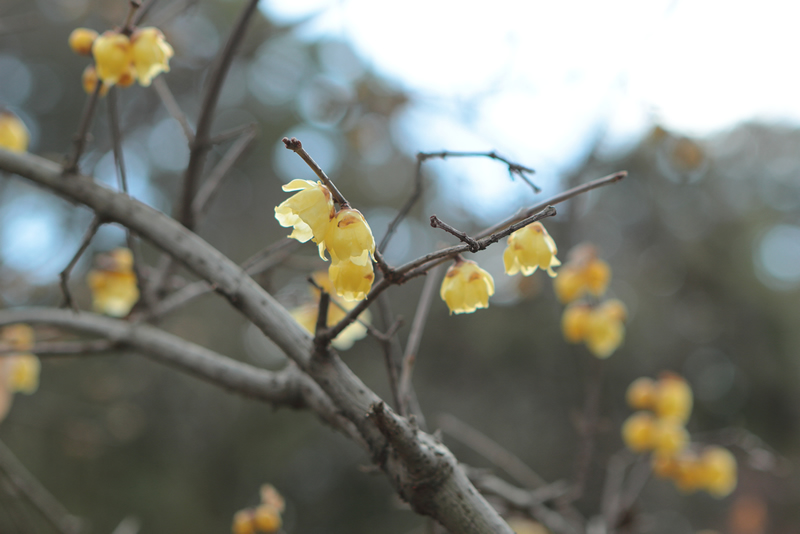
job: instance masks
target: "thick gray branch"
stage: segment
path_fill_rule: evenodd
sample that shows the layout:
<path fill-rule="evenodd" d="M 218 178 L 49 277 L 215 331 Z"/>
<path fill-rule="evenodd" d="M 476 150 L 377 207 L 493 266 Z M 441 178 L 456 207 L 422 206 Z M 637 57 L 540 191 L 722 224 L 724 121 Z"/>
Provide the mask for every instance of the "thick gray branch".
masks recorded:
<path fill-rule="evenodd" d="M 72 201 L 88 206 L 104 219 L 122 224 L 165 251 L 197 275 L 209 282 L 309 375 L 329 397 L 342 415 L 356 426 L 374 459 L 379 460 L 389 448 L 386 438 L 372 420 L 365 415 L 382 400 L 373 392 L 332 352 L 321 358 L 310 358 L 314 348 L 310 335 L 262 288 L 238 266 L 195 234 L 165 215 L 125 195 L 120 194 L 96 183 L 88 176 L 62 176 L 60 167 L 52 162 L 30 154 L 19 154 L 0 150 L 0 169 L 18 174 Z M 381 463 L 398 492 L 415 505 L 417 511 L 434 517 L 453 533 L 511 533 L 510 529 L 472 485 L 449 451 L 424 432 L 416 432 L 419 441 L 436 445 L 436 450 L 443 456 L 441 476 L 420 486 L 415 478 L 416 466 L 408 465 L 406 460 Z M 418 503 L 429 503 L 424 508 Z"/>

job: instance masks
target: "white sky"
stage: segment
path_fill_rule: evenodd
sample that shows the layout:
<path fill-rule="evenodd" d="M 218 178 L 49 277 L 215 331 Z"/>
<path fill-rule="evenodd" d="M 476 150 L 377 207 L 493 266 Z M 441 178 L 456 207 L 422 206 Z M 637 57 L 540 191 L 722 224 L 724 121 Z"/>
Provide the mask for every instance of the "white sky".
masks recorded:
<path fill-rule="evenodd" d="M 469 2 L 450 0 L 407 0 L 401 3 L 370 0 L 265 0 L 261 8 L 278 21 L 296 21 L 317 13 L 301 30 L 310 39 L 327 35 L 346 39 L 374 69 L 411 92 L 417 99 L 402 127 L 409 138 L 409 151 L 446 149 L 457 150 L 494 150 L 536 168 L 547 192 L 584 151 L 600 129 L 607 130 L 609 146 L 625 146 L 656 121 L 670 129 L 701 136 L 749 119 L 797 122 L 800 117 L 800 77 L 798 67 L 800 4 L 783 0 L 764 0 L 759 2 L 707 0 L 579 0 L 555 2 L 516 0 Z M 483 188 L 487 207 L 509 191 Z"/>

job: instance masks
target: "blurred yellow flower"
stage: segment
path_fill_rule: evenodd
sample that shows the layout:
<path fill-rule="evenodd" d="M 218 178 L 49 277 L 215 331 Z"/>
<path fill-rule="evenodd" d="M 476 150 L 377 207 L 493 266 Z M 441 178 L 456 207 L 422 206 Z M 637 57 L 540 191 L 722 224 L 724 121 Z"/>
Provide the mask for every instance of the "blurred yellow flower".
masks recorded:
<path fill-rule="evenodd" d="M 722 498 L 728 495 L 735 489 L 737 482 L 737 463 L 735 458 L 727 449 L 716 446 L 710 446 L 705 449 L 700 459 L 702 471 L 703 488 L 707 490 L 711 495 L 718 498 Z"/>
<path fill-rule="evenodd" d="M 320 256 L 324 259 L 324 239 L 331 220 L 335 215 L 333 200 L 330 191 L 322 183 L 296 179 L 281 187 L 285 191 L 300 191 L 275 208 L 275 217 L 282 227 L 294 227 L 289 237 L 304 243 L 311 239 L 319 245 Z"/>
<path fill-rule="evenodd" d="M 603 359 L 609 357 L 623 342 L 625 330 L 624 323 L 626 312 L 624 305 L 615 298 L 604 302 L 592 310 L 588 321 L 585 341 L 588 348 L 596 357 Z"/>
<path fill-rule="evenodd" d="M 140 85 L 149 86 L 153 78 L 162 72 L 170 72 L 169 60 L 174 54 L 172 47 L 167 43 L 162 32 L 154 27 L 138 28 L 131 36 L 132 58 L 135 69 Z"/>
<path fill-rule="evenodd" d="M 267 504 L 261 504 L 255 508 L 253 516 L 253 521 L 256 528 L 259 532 L 268 533 L 273 533 L 278 531 L 282 525 L 281 512 L 271 505 Z"/>
<path fill-rule="evenodd" d="M 692 493 L 704 487 L 704 475 L 702 463 L 694 452 L 690 451 L 685 451 L 680 454 L 674 456 L 674 469 L 670 476 L 678 490 L 687 494 Z"/>
<path fill-rule="evenodd" d="M 637 412 L 628 417 L 622 426 L 622 437 L 625 444 L 632 452 L 644 452 L 649 451 L 655 448 L 657 435 L 657 422 L 651 413 L 647 412 Z"/>
<path fill-rule="evenodd" d="M 232 526 L 232 534 L 256 534 L 255 525 L 253 519 L 253 512 L 249 509 L 237 511 L 234 515 Z"/>
<path fill-rule="evenodd" d="M 23 324 L 15 324 L 4 327 L 0 333 L 0 345 L 18 352 L 11 353 L 0 357 L 0 422 L 4 419 L 10 408 L 13 398 L 13 394 L 19 392 L 27 394 L 32 394 L 38 389 L 41 364 L 37 356 L 29 352 L 34 346 L 34 331 L 30 326 Z"/>
<path fill-rule="evenodd" d="M 659 417 L 666 418 L 673 418 L 684 423 L 688 420 L 692 410 L 693 402 L 693 395 L 690 386 L 683 377 L 673 373 L 665 372 L 660 376 L 657 387 L 657 396 L 654 410 Z"/>
<path fill-rule="evenodd" d="M 26 152 L 29 142 L 29 134 L 27 129 L 23 122 L 14 114 L 5 110 L 0 110 L 0 148 L 16 152 Z"/>
<path fill-rule="evenodd" d="M 689 442 L 689 434 L 681 423 L 673 419 L 663 419 L 659 418 L 657 421 L 654 445 L 654 447 L 659 453 L 666 454 L 675 454 L 685 449 Z"/>
<path fill-rule="evenodd" d="M 84 70 L 82 76 L 82 84 L 84 91 L 88 94 L 94 94 L 99 80 L 94 65 L 88 65 Z M 107 94 L 110 87 L 109 85 L 103 84 L 100 89 L 99 96 L 103 97 Z"/>
<path fill-rule="evenodd" d="M 494 294 L 495 290 L 493 278 L 489 273 L 482 269 L 474 261 L 458 259 L 448 270 L 441 285 L 440 296 L 446 302 L 451 314 L 471 313 L 480 308 L 487 308 L 489 297 Z"/>
<path fill-rule="evenodd" d="M 330 253 L 333 262 L 348 260 L 357 265 L 365 265 L 370 264 L 375 252 L 375 241 L 370 228 L 364 217 L 358 210 L 350 208 L 340 209 L 330 224 L 325 235 L 325 246 Z"/>
<path fill-rule="evenodd" d="M 626 392 L 626 401 L 631 408 L 638 410 L 652 410 L 655 405 L 657 392 L 656 383 L 651 379 L 647 377 L 640 377 L 630 384 Z"/>
<path fill-rule="evenodd" d="M 254 534 L 258 533 L 271 534 L 280 531 L 282 524 L 282 519 L 281 515 L 284 510 L 285 502 L 282 497 L 272 485 L 264 485 L 261 489 L 262 503 L 253 508 L 247 508 L 236 512 L 233 517 L 232 534 Z"/>
<path fill-rule="evenodd" d="M 336 349 L 343 350 L 349 349 L 353 345 L 355 341 L 364 338 L 367 332 L 367 328 L 360 321 L 355 321 L 347 327 L 333 340 L 332 344 Z M 295 320 L 305 329 L 313 335 L 315 331 L 319 308 L 316 303 L 310 303 L 293 309 L 289 312 Z M 332 302 L 328 307 L 327 327 L 335 325 L 345 317 L 346 312 Z M 370 313 L 366 309 L 359 317 L 360 320 L 368 324 L 370 320 Z M 353 303 L 342 302 L 341 305 L 347 309 L 352 309 Z"/>
<path fill-rule="evenodd" d="M 570 343 L 579 343 L 585 340 L 587 334 L 589 321 L 592 311 L 590 306 L 582 303 L 571 304 L 565 308 L 562 317 L 562 333 L 566 341 Z"/>
<path fill-rule="evenodd" d="M 85 28 L 76 28 L 71 33 L 68 40 L 69 45 L 73 52 L 82 55 L 90 55 L 92 51 L 92 47 L 95 40 L 98 36 L 97 32 L 91 29 Z"/>
<path fill-rule="evenodd" d="M 597 257 L 597 251 L 594 245 L 586 243 L 577 246 L 570 252 L 567 263 L 559 270 L 559 276 L 554 283 L 554 288 L 557 296 L 562 303 L 569 303 L 588 293 L 596 297 L 602 296 L 606 291 L 611 275 L 611 270 L 608 264 Z"/>
<path fill-rule="evenodd" d="M 371 289 L 374 278 L 373 266 L 371 262 L 362 265 L 355 263 L 349 259 L 338 261 L 332 260 L 328 270 L 331 283 L 337 295 L 348 301 L 364 300 Z"/>
<path fill-rule="evenodd" d="M 0 333 L 0 340 L 8 344 L 14 351 L 28 352 L 34 347 L 34 330 L 29 325 L 21 323 L 5 326 Z"/>
<path fill-rule="evenodd" d="M 133 256 L 130 250 L 126 248 L 117 248 L 108 253 L 97 258 L 97 268 L 92 270 L 88 273 L 87 280 L 93 299 L 93 307 L 96 312 L 118 317 L 123 317 L 128 314 L 139 298 L 136 276 L 133 270 Z"/>
<path fill-rule="evenodd" d="M 130 40 L 127 36 L 113 31 L 107 31 L 95 39 L 92 48 L 92 53 L 94 57 L 98 77 L 104 84 L 113 85 L 128 73 L 133 58 Z"/>
<path fill-rule="evenodd" d="M 512 233 L 508 239 L 508 244 L 503 255 L 505 269 L 508 275 L 514 275 L 521 271 L 524 276 L 528 276 L 532 274 L 539 268 L 547 271 L 550 277 L 558 276 L 552 268 L 561 264 L 556 257 L 557 249 L 555 242 L 541 223 L 537 221 Z"/>

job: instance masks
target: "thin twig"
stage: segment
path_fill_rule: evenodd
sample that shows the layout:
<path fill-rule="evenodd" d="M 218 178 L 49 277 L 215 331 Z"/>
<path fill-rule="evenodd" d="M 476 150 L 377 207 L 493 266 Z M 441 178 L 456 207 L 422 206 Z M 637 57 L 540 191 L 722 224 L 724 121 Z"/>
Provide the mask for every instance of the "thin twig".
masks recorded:
<path fill-rule="evenodd" d="M 9 480 L 28 500 L 31 504 L 37 508 L 51 525 L 61 534 L 76 534 L 81 531 L 81 520 L 70 514 L 66 509 L 16 457 L 13 452 L 0 440 L 0 468 L 7 476 Z"/>
<path fill-rule="evenodd" d="M 135 14 L 133 18 L 132 25 L 135 26 L 139 24 L 147 14 L 153 6 L 157 0 L 146 0 L 142 2 L 138 10 Z"/>
<path fill-rule="evenodd" d="M 380 253 L 385 252 L 391 238 L 399 225 L 404 219 L 421 196 L 423 188 L 422 171 L 422 164 L 424 160 L 421 153 L 418 153 L 416 159 L 416 166 L 414 180 L 414 188 L 409 198 L 399 211 L 393 220 L 389 224 L 386 232 L 377 248 Z"/>
<path fill-rule="evenodd" d="M 72 298 L 68 285 L 69 277 L 73 268 L 86 250 L 95 234 L 103 223 L 102 219 L 99 216 L 95 215 L 91 222 L 89 227 L 85 233 L 79 248 L 71 260 L 65 268 L 60 274 L 60 284 L 63 296 L 63 300 L 62 307 L 69 307 L 76 311 L 78 310 Z"/>
<path fill-rule="evenodd" d="M 430 215 L 430 225 L 435 228 L 439 228 L 459 238 L 460 240 L 468 245 L 471 252 L 479 252 L 479 243 L 474 239 L 464 232 L 460 231 L 439 219 L 436 215 Z"/>
<path fill-rule="evenodd" d="M 133 32 L 135 24 L 134 22 L 136 13 L 141 6 L 142 3 L 141 0 L 129 0 L 129 10 L 124 23 L 121 28 L 121 33 L 130 36 Z"/>
<path fill-rule="evenodd" d="M 236 51 L 244 37 L 248 24 L 257 8 L 258 0 L 249 0 L 240 14 L 231 31 L 228 39 L 216 60 L 209 75 L 197 125 L 194 142 L 191 148 L 189 162 L 185 173 L 179 208 L 179 220 L 186 228 L 193 229 L 195 222 L 192 207 L 198 184 L 210 145 L 208 141 L 211 127 L 221 90 Z"/>
<path fill-rule="evenodd" d="M 349 208 L 349 203 L 322 169 L 305 150 L 302 145 L 301 141 L 294 137 L 290 139 L 285 137 L 282 140 L 286 148 L 298 154 L 314 172 L 331 192 L 334 199 L 342 208 Z"/>
<path fill-rule="evenodd" d="M 540 193 L 541 189 L 531 181 L 528 175 L 536 173 L 534 169 L 512 162 L 493 151 L 487 152 L 462 152 L 443 151 L 432 153 L 421 153 L 423 160 L 434 158 L 438 158 L 445 159 L 449 157 L 484 157 L 502 162 L 507 166 L 509 174 L 512 180 L 517 176 L 519 177 L 532 188 L 535 193 Z"/>
<path fill-rule="evenodd" d="M 409 412 L 409 404 L 412 388 L 412 376 L 423 332 L 427 321 L 427 317 L 435 291 L 435 287 L 441 267 L 436 266 L 426 277 L 413 320 L 404 353 L 400 364 L 401 372 L 399 382 L 400 414 L 406 416 Z"/>
<path fill-rule="evenodd" d="M 194 143 L 195 135 L 193 130 L 186 117 L 169 88 L 163 76 L 158 76 L 153 81 L 153 85 L 162 102 L 169 113 L 180 125 L 187 140 L 190 146 Z"/>
<path fill-rule="evenodd" d="M 395 410 L 400 411 L 401 401 L 399 395 L 399 361 L 398 351 L 393 350 L 395 349 L 390 335 L 391 327 L 387 331 L 387 336 L 381 341 L 384 357 L 384 363 L 386 368 L 392 401 Z M 381 319 L 383 323 L 383 327 L 386 328 L 392 314 L 389 302 L 385 294 L 379 297 L 378 308 Z"/>
<path fill-rule="evenodd" d="M 256 137 L 256 129 L 253 124 L 249 129 L 245 130 L 239 139 L 231 146 L 217 165 L 213 169 L 193 200 L 194 220 L 199 221 L 208 208 L 212 199 L 219 190 L 230 170 L 242 156 L 250 146 Z"/>
<path fill-rule="evenodd" d="M 80 121 L 78 129 L 73 138 L 73 146 L 71 155 L 66 158 L 63 170 L 64 175 L 76 174 L 79 172 L 78 163 L 84 150 L 89 130 L 91 124 L 99 94 L 104 84 L 99 79 L 92 94 L 88 95 L 87 99 Z"/>
<path fill-rule="evenodd" d="M 512 216 L 484 230 L 475 237 L 480 238 L 495 233 L 504 228 L 528 217 L 540 211 L 549 205 L 555 205 L 587 192 L 594 189 L 615 183 L 621 180 L 627 176 L 627 171 L 620 171 L 575 187 L 556 195 L 528 208 L 522 209 Z"/>
<path fill-rule="evenodd" d="M 518 457 L 481 432 L 452 415 L 443 413 L 438 419 L 439 425 L 443 432 L 475 451 L 507 474 L 518 483 L 527 488 L 534 489 L 546 485 L 545 481 L 525 463 Z"/>

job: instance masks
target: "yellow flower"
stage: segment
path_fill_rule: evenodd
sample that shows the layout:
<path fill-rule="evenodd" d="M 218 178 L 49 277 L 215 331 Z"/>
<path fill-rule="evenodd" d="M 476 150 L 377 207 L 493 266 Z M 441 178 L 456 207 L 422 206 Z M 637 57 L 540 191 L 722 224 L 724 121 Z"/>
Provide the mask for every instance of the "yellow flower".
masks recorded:
<path fill-rule="evenodd" d="M 328 271 L 329 277 L 337 295 L 348 301 L 362 300 L 366 297 L 370 290 L 374 279 L 373 265 L 369 262 L 363 265 L 358 264 L 348 259 L 339 261 L 333 260 L 332 261 Z"/>
<path fill-rule="evenodd" d="M 130 40 L 127 36 L 113 31 L 107 31 L 95 39 L 92 48 L 92 52 L 95 60 L 97 75 L 105 84 L 112 85 L 116 84 L 120 79 L 128 73 L 133 58 Z"/>
<path fill-rule="evenodd" d="M 657 423 L 653 415 L 647 412 L 637 412 L 632 415 L 623 423 L 622 430 L 622 436 L 625 444 L 632 452 L 645 452 L 654 449 L 656 445 L 657 433 Z"/>
<path fill-rule="evenodd" d="M 0 110 L 0 148 L 16 152 L 26 152 L 29 142 L 29 133 L 23 122 L 14 114 L 8 111 Z"/>
<path fill-rule="evenodd" d="M 734 456 L 726 449 L 716 446 L 712 446 L 705 449 L 700 459 L 702 474 L 703 487 L 713 496 L 718 498 L 722 498 L 728 495 L 735 489 L 737 482 L 737 464 Z"/>
<path fill-rule="evenodd" d="M 591 307 L 585 304 L 571 304 L 565 308 L 562 317 L 562 332 L 566 341 L 572 343 L 579 343 L 585 340 L 587 334 L 589 321 L 592 312 Z"/>
<path fill-rule="evenodd" d="M 654 448 L 660 453 L 665 454 L 675 454 L 685 449 L 689 442 L 689 437 L 688 433 L 681 423 L 673 419 L 658 419 L 657 421 L 654 444 Z"/>
<path fill-rule="evenodd" d="M 76 28 L 71 33 L 69 37 L 69 45 L 73 52 L 82 55 L 90 55 L 92 50 L 92 46 L 95 40 L 98 36 L 97 32 L 93 30 L 85 28 Z"/>
<path fill-rule="evenodd" d="M 283 497 L 272 484 L 263 484 L 260 489 L 260 494 L 262 503 L 272 506 L 280 513 L 284 512 L 285 508 L 285 501 Z"/>
<path fill-rule="evenodd" d="M 625 307 L 620 301 L 613 299 L 604 302 L 592 311 L 588 321 L 586 335 L 586 344 L 590 351 L 597 357 L 603 359 L 608 357 L 617 349 L 624 339 L 624 322 L 626 314 Z"/>
<path fill-rule="evenodd" d="M 323 242 L 331 220 L 335 215 L 333 200 L 330 191 L 322 183 L 296 179 L 281 187 L 285 191 L 300 191 L 275 208 L 275 216 L 281 226 L 294 228 L 289 237 L 304 243 L 311 239 L 319 245 L 321 258 L 325 259 L 323 254 L 324 248 Z"/>
<path fill-rule="evenodd" d="M 674 472 L 670 476 L 679 490 L 684 493 L 692 493 L 700 489 L 704 486 L 704 471 L 702 463 L 693 452 L 685 451 L 675 457 L 675 467 Z"/>
<path fill-rule="evenodd" d="M 364 217 L 357 209 L 346 208 L 339 211 L 329 225 L 324 239 L 326 248 L 330 252 L 332 262 L 348 260 L 357 265 L 368 265 L 375 254 L 375 241 L 370 228 Z"/>
<path fill-rule="evenodd" d="M 348 326 L 333 340 L 332 344 L 336 349 L 343 350 L 349 349 L 353 345 L 355 341 L 364 338 L 367 332 L 367 328 L 360 321 L 355 321 Z M 289 311 L 293 318 L 304 328 L 313 335 L 315 331 L 319 308 L 316 303 L 310 303 Z M 346 313 L 331 301 L 328 309 L 327 326 L 329 327 L 335 325 L 345 317 Z M 362 321 L 369 324 L 370 318 L 369 310 L 365 310 L 358 318 Z M 343 307 L 352 309 L 353 304 L 344 302 Z"/>
<path fill-rule="evenodd" d="M 5 356 L 4 364 L 8 366 L 7 385 L 11 392 L 20 392 L 28 394 L 34 393 L 38 388 L 41 365 L 38 357 L 33 354 L 27 353 Z"/>
<path fill-rule="evenodd" d="M 661 418 L 675 419 L 683 423 L 687 421 L 691 413 L 693 402 L 693 397 L 691 389 L 687 382 L 679 375 L 672 373 L 663 373 L 658 382 L 657 389 L 657 396 L 654 411 Z"/>
<path fill-rule="evenodd" d="M 674 478 L 678 475 L 679 469 L 678 461 L 676 455 L 656 452 L 651 456 L 651 469 L 655 475 L 661 478 Z"/>
<path fill-rule="evenodd" d="M 97 263 L 99 268 L 89 271 L 87 281 L 91 291 L 93 300 L 93 307 L 96 312 L 118 317 L 122 317 L 128 314 L 139 298 L 139 293 L 136 277 L 133 271 L 133 257 L 131 251 L 125 248 L 118 248 L 105 255 L 99 257 Z"/>
<path fill-rule="evenodd" d="M 629 406 L 634 409 L 641 410 L 648 409 L 653 409 L 655 405 L 657 394 L 657 388 L 655 383 L 652 379 L 645 377 L 640 377 L 631 383 L 628 388 L 626 394 L 626 399 Z"/>
<path fill-rule="evenodd" d="M 94 94 L 97 84 L 99 81 L 95 67 L 92 65 L 88 65 L 84 70 L 82 76 L 82 85 L 86 94 Z M 110 87 L 109 85 L 103 84 L 100 89 L 99 96 L 102 97 L 106 95 Z"/>
<path fill-rule="evenodd" d="M 480 308 L 487 308 L 489 297 L 494 294 L 495 289 L 493 279 L 489 273 L 479 267 L 473 260 L 458 260 L 447 271 L 440 290 L 440 296 L 446 302 L 451 314 L 471 313 Z"/>
<path fill-rule="evenodd" d="M 569 260 L 559 271 L 559 277 L 555 280 L 554 285 L 557 296 L 562 303 L 569 303 L 588 293 L 598 297 L 605 293 L 611 276 L 611 270 L 608 264 L 597 257 L 597 250 L 593 245 L 586 243 L 577 246 L 570 251 Z"/>
<path fill-rule="evenodd" d="M 556 258 L 557 248 L 555 243 L 542 224 L 537 221 L 512 233 L 508 239 L 508 245 L 503 255 L 505 269 L 508 275 L 513 275 L 521 271 L 525 277 L 532 274 L 539 268 L 547 271 L 550 277 L 556 277 L 553 267 L 561 265 L 560 261 Z"/>
<path fill-rule="evenodd" d="M 255 534 L 256 530 L 255 529 L 253 513 L 250 509 L 244 509 L 236 512 L 233 519 L 232 528 L 232 534 Z"/>
<path fill-rule="evenodd" d="M 254 509 L 253 520 L 255 526 L 260 532 L 267 533 L 273 533 L 278 531 L 282 525 L 281 513 L 274 507 L 268 504 L 261 504 Z"/>
<path fill-rule="evenodd" d="M 153 78 L 162 72 L 170 72 L 169 60 L 174 54 L 172 47 L 166 42 L 163 33 L 155 27 L 146 27 L 135 30 L 130 39 L 132 48 L 133 62 L 140 85 L 149 86 Z"/>

